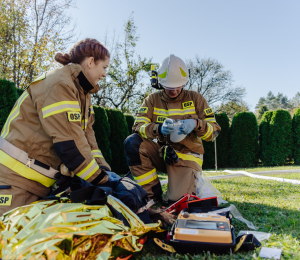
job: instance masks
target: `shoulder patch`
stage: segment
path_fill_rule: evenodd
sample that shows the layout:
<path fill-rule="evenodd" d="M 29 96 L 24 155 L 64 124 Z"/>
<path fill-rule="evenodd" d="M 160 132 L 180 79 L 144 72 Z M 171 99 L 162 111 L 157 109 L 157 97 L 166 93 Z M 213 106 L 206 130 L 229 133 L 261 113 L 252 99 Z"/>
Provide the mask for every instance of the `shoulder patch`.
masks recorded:
<path fill-rule="evenodd" d="M 167 118 L 168 117 L 158 116 L 156 122 L 159 123 L 163 123 Z"/>
<path fill-rule="evenodd" d="M 138 113 L 147 113 L 148 111 L 148 107 L 141 107 L 138 111 Z"/>
<path fill-rule="evenodd" d="M 11 206 L 12 199 L 12 195 L 0 195 L 0 206 Z"/>
<path fill-rule="evenodd" d="M 81 119 L 81 114 L 78 112 L 67 112 L 67 114 L 69 122 L 74 122 L 79 121 L 80 123 Z"/>
<path fill-rule="evenodd" d="M 194 105 L 193 101 L 189 101 L 182 103 L 182 105 L 183 109 L 188 108 L 194 107 Z"/>
<path fill-rule="evenodd" d="M 208 108 L 204 110 L 205 114 L 208 115 L 209 115 L 213 113 L 213 110 L 210 108 Z"/>

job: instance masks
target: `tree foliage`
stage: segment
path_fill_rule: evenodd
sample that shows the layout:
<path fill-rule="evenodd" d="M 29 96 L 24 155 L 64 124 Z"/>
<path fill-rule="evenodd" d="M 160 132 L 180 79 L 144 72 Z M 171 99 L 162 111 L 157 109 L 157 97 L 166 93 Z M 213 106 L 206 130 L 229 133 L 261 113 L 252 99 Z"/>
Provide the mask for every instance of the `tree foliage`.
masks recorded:
<path fill-rule="evenodd" d="M 95 114 L 94 113 L 95 121 L 93 127 L 93 128 L 98 146 L 102 153 L 105 159 L 108 164 L 111 164 L 112 156 L 109 139 L 110 137 L 110 126 L 106 112 L 104 108 L 97 106 L 93 106 L 93 107 Z"/>
<path fill-rule="evenodd" d="M 293 154 L 294 162 L 296 165 L 300 165 L 300 108 L 299 108 L 295 111 L 292 122 L 293 140 Z"/>
<path fill-rule="evenodd" d="M 292 156 L 292 122 L 290 113 L 286 110 L 277 110 L 272 112 L 272 116 L 269 125 L 269 134 L 266 141 L 269 146 L 262 146 L 262 154 L 264 154 L 263 159 L 264 164 L 268 166 L 272 166 L 283 165 L 286 163 L 287 158 Z M 263 150 L 264 148 L 267 150 Z M 261 137 L 264 138 L 264 136 Z"/>
<path fill-rule="evenodd" d="M 221 103 L 220 105 L 215 107 L 214 109 L 216 112 L 217 113 L 226 113 L 231 122 L 233 118 L 236 113 L 245 112 L 249 111 L 249 107 L 248 106 L 245 102 L 241 101 L 239 102 L 234 101 L 230 101 L 226 103 Z"/>
<path fill-rule="evenodd" d="M 135 112 L 147 95 L 152 92 L 149 85 L 145 85 L 144 80 L 144 76 L 149 77 L 146 72 L 150 72 L 151 63 L 151 59 L 142 58 L 135 53 L 135 48 L 139 38 L 137 34 L 137 28 L 134 23 L 133 15 L 131 15 L 124 26 L 124 38 L 123 42 L 117 42 L 112 53 L 111 61 L 107 73 L 107 77 L 103 79 L 99 83 L 101 89 L 98 93 L 93 95 L 93 102 L 98 105 L 119 109 L 124 112 Z"/>
<path fill-rule="evenodd" d="M 0 74 L 15 83 L 17 88 L 25 87 L 31 83 L 35 77 L 55 66 L 53 57 L 57 51 L 62 51 L 65 47 L 74 37 L 73 30 L 67 31 L 71 22 L 71 18 L 65 13 L 69 8 L 74 5 L 75 0 L 1 0 L 0 5 Z"/>
<path fill-rule="evenodd" d="M 0 94 L 1 92 L 0 99 L 0 112 L 1 110 L 0 117 L 0 133 L 5 123 L 7 118 L 11 111 L 15 103 L 19 96 L 18 94 L 14 83 L 5 79 L 0 79 Z"/>
<path fill-rule="evenodd" d="M 258 141 L 258 130 L 257 121 L 255 115 L 251 112 L 243 112 L 241 113 L 237 113 L 233 118 L 230 135 L 230 162 L 233 167 L 252 167 L 256 165 L 258 161 L 259 150 Z"/>
<path fill-rule="evenodd" d="M 129 135 L 127 123 L 124 115 L 121 111 L 114 109 L 106 109 L 106 114 L 107 112 L 108 119 L 110 126 L 111 131 L 110 138 L 110 147 L 112 155 L 112 159 L 111 164 L 112 171 L 116 172 L 118 174 L 126 174 L 129 170 L 125 157 L 124 149 L 123 147 L 123 143 L 127 136 Z"/>
<path fill-rule="evenodd" d="M 190 70 L 190 80 L 186 88 L 196 91 L 204 96 L 207 102 L 211 105 L 217 102 L 221 102 L 225 103 L 230 101 L 237 102 L 241 101 L 245 94 L 245 89 L 240 87 L 232 88 L 233 81 L 231 71 L 227 70 L 224 70 L 224 66 L 217 61 L 211 58 L 205 59 L 201 59 L 196 55 L 194 59 L 187 61 L 187 65 Z"/>

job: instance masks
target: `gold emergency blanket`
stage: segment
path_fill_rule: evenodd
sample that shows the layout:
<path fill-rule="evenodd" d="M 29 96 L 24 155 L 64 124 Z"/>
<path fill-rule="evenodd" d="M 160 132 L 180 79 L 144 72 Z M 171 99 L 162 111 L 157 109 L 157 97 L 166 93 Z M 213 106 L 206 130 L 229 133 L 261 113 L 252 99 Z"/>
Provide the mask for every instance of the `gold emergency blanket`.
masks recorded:
<path fill-rule="evenodd" d="M 159 223 L 151 224 L 144 224 L 132 211 L 116 198 L 109 196 L 107 201 L 127 219 L 131 227 L 126 227 L 123 222 L 113 217 L 109 209 L 106 205 L 102 206 L 94 206 L 75 203 L 71 203 L 69 199 L 63 198 L 59 201 L 43 201 L 20 207 L 4 214 L 0 221 L 1 233 L 0 255 L 4 260 L 15 259 L 71 260 L 92 259 L 101 260 L 112 259 L 111 253 L 114 246 L 116 246 L 131 252 L 136 252 L 141 250 L 143 246 L 139 242 L 139 238 L 146 233 L 150 231 L 161 231 Z"/>

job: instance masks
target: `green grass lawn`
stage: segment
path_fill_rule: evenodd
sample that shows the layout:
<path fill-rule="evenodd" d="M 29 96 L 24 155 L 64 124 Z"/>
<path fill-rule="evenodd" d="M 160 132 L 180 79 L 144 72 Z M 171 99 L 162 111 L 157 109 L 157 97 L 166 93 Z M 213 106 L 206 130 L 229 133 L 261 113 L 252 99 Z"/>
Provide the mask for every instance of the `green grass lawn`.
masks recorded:
<path fill-rule="evenodd" d="M 241 178 L 237 178 L 216 180 L 212 181 L 213 185 L 223 194 L 224 199 L 230 203 L 225 205 L 234 204 L 245 218 L 252 222 L 255 226 L 259 227 L 258 231 L 267 232 L 273 234 L 269 240 L 262 241 L 262 246 L 270 247 L 283 248 L 282 259 L 300 259 L 300 185 L 296 185 L 267 180 L 255 179 L 248 177 Z M 141 253 L 135 254 L 133 259 L 151 259 L 155 260 L 170 259 L 220 259 L 258 259 L 260 248 L 248 253 L 238 253 L 231 255 L 224 255 L 218 256 L 207 253 L 202 255 L 184 255 L 167 253 L 154 244 L 152 241 L 148 241 Z M 241 230 L 249 230 L 245 224 L 237 220 L 233 219 L 233 224 L 237 233 Z M 267 176 L 281 177 L 298 180 L 300 180 L 300 173 L 293 173 L 291 174 L 269 175 Z M 271 168 L 253 168 L 251 169 L 242 169 L 250 172 L 270 170 Z M 296 169 L 294 166 L 272 168 L 273 170 L 292 169 Z M 165 176 L 162 175 L 159 177 L 164 180 Z"/>

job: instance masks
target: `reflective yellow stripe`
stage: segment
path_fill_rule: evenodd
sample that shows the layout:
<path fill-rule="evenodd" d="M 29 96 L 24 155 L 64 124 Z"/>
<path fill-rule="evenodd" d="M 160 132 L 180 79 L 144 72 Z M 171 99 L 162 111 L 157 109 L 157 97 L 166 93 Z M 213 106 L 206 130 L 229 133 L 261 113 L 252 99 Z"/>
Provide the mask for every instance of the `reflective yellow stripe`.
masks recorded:
<path fill-rule="evenodd" d="M 92 150 L 91 152 L 94 158 L 99 157 L 100 158 L 104 158 L 100 150 Z"/>
<path fill-rule="evenodd" d="M 158 176 L 155 168 L 149 172 L 137 177 L 134 177 L 135 181 L 140 185 L 144 185 L 149 183 L 158 178 Z"/>
<path fill-rule="evenodd" d="M 139 131 L 142 137 L 146 139 L 147 139 L 146 131 L 146 127 L 151 123 L 147 123 L 141 126 Z"/>
<path fill-rule="evenodd" d="M 205 118 L 204 120 L 208 122 L 216 123 L 216 122 L 215 118 Z"/>
<path fill-rule="evenodd" d="M 151 121 L 149 118 L 145 117 L 137 117 L 135 121 L 136 122 L 141 122 L 150 123 Z"/>
<path fill-rule="evenodd" d="M 46 118 L 52 115 L 60 113 L 67 111 L 76 112 L 80 112 L 79 102 L 77 101 L 61 101 L 45 107 L 43 109 L 42 107 L 43 118 Z"/>
<path fill-rule="evenodd" d="M 168 110 L 156 108 L 154 106 L 153 114 L 158 115 L 170 116 L 179 115 L 196 114 L 195 108 L 194 107 L 183 109 L 170 109 Z"/>
<path fill-rule="evenodd" d="M 0 151 L 0 163 L 15 172 L 27 179 L 32 180 L 38 182 L 47 187 L 49 187 L 53 185 L 56 181 L 56 180 L 47 177 L 34 170 L 31 168 L 29 168 L 24 164 L 13 158 L 1 150 Z"/>
<path fill-rule="evenodd" d="M 94 114 L 94 110 L 92 105 L 91 104 L 90 109 L 91 114 Z"/>
<path fill-rule="evenodd" d="M 89 179 L 99 168 L 99 167 L 96 161 L 95 160 L 94 158 L 88 165 L 87 167 L 86 167 L 81 171 L 77 174 L 77 176 L 85 180 Z"/>
<path fill-rule="evenodd" d="M 177 152 L 176 153 L 180 159 L 188 161 L 193 161 L 197 163 L 201 166 L 202 166 L 203 162 L 203 160 L 194 156 L 189 154 L 185 154 Z"/>
<path fill-rule="evenodd" d="M 200 138 L 204 140 L 205 140 L 212 134 L 213 130 L 213 129 L 212 125 L 208 124 L 207 123 L 208 129 L 208 130 L 206 134 L 202 137 Z"/>
<path fill-rule="evenodd" d="M 12 120 L 18 116 L 20 111 L 20 107 L 22 103 L 26 98 L 29 95 L 26 89 L 17 101 L 16 105 L 10 113 L 3 128 L 1 136 L 4 138 L 6 137 L 9 132 L 9 128 L 12 121 Z"/>
<path fill-rule="evenodd" d="M 85 119 L 81 121 L 82 128 L 83 130 L 87 128 L 88 119 Z"/>

